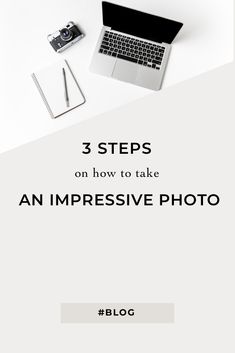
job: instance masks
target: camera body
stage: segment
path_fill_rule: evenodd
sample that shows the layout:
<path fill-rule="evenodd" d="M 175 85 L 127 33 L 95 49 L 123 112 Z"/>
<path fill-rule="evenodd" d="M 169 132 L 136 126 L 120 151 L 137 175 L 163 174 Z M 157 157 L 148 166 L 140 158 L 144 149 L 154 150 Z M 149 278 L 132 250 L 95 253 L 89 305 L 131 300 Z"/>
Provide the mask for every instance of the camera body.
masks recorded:
<path fill-rule="evenodd" d="M 84 37 L 84 35 L 74 23 L 74 22 L 70 21 L 66 26 L 52 34 L 48 35 L 48 40 L 55 51 L 59 53 L 65 50 L 77 42 Z"/>

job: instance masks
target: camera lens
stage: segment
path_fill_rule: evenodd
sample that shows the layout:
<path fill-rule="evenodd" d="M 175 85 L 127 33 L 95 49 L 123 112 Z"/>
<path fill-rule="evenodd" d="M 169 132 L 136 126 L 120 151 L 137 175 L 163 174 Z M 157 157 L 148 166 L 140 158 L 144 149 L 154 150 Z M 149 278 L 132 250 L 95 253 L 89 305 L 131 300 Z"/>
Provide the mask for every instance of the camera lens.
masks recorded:
<path fill-rule="evenodd" d="M 67 41 L 68 41 L 73 37 L 73 33 L 67 28 L 62 28 L 64 29 L 60 30 L 60 35 L 62 40 Z"/>

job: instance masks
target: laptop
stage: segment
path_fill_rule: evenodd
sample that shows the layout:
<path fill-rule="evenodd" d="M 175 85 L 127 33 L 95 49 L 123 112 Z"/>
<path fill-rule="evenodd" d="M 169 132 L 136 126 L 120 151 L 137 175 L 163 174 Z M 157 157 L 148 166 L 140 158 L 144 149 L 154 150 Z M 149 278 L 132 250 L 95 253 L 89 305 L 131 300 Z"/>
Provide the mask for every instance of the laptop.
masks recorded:
<path fill-rule="evenodd" d="M 164 75 L 167 65 L 171 49 L 171 44 L 182 27 L 182 23 L 114 4 L 105 1 L 102 2 L 103 22 L 103 26 L 92 60 L 90 68 L 92 72 L 127 82 L 153 90 L 160 90 Z"/>

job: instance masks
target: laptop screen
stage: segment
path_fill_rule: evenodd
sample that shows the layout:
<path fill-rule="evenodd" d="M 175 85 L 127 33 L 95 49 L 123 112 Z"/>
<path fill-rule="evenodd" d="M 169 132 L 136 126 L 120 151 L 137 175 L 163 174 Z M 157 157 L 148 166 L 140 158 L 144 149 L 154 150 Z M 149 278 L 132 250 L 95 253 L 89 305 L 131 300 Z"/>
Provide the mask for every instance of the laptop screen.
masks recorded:
<path fill-rule="evenodd" d="M 132 35 L 149 40 L 159 42 L 172 43 L 177 34 L 183 25 L 183 24 L 175 21 L 146 13 L 135 10 L 114 4 L 107 2 L 102 2 L 103 12 L 103 24 L 117 31 Z"/>

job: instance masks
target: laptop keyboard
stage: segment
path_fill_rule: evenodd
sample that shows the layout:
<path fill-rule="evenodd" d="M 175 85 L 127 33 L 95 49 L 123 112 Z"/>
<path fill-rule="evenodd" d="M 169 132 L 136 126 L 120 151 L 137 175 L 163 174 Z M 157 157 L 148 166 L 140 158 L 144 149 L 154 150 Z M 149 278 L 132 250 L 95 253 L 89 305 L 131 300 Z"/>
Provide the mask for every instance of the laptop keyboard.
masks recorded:
<path fill-rule="evenodd" d="M 129 61 L 158 70 L 160 69 L 165 51 L 165 47 L 155 44 L 150 43 L 143 40 L 139 40 L 137 39 L 109 31 L 105 31 L 104 35 L 99 51 L 99 53 L 115 57 Z"/>

